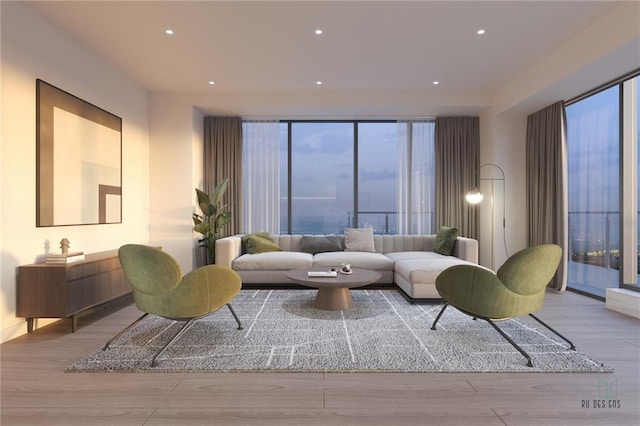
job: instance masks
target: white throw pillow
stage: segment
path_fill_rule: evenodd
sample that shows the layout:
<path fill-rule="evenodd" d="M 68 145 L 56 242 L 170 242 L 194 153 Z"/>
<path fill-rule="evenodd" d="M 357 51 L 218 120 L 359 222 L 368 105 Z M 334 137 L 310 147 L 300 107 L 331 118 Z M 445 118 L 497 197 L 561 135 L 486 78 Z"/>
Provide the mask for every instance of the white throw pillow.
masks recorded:
<path fill-rule="evenodd" d="M 373 235 L 373 228 L 345 228 L 344 232 L 345 236 L 345 251 L 352 251 L 375 252 L 375 249 Z"/>

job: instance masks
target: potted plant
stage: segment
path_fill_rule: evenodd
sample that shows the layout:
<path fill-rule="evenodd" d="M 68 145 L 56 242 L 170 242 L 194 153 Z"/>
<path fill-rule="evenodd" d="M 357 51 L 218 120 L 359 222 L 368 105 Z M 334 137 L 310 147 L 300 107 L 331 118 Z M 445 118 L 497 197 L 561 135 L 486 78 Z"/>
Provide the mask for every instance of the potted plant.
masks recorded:
<path fill-rule="evenodd" d="M 222 198 L 227 188 L 228 178 L 226 178 L 215 187 L 213 193 L 210 195 L 196 188 L 198 204 L 202 214 L 194 213 L 192 217 L 194 225 L 193 230 L 203 236 L 199 241 L 201 247 L 205 247 L 208 255 L 207 259 L 210 264 L 215 263 L 215 242 L 219 236 L 219 230 L 230 222 L 231 218 L 231 212 L 227 210 L 227 206 L 222 204 Z"/>

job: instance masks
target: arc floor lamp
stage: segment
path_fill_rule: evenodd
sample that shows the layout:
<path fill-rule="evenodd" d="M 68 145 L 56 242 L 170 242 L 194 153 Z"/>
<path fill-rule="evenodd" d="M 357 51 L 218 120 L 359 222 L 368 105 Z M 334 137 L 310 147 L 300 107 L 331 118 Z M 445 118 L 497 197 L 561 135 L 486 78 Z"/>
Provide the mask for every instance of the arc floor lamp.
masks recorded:
<path fill-rule="evenodd" d="M 504 245 L 506 256 L 509 257 L 506 241 L 506 184 L 505 173 L 501 167 L 493 163 L 485 163 L 480 165 L 475 175 L 475 187 L 467 193 L 465 197 L 467 202 L 471 204 L 478 204 L 482 202 L 485 197 L 479 188 L 479 182 L 484 181 L 491 181 L 491 187 L 490 202 L 491 210 L 491 269 L 495 270 L 495 188 L 496 182 L 501 182 L 503 195 L 502 206 L 502 216 L 503 238 Z M 485 179 L 481 177 L 481 171 L 483 167 L 493 167 L 500 172 L 500 177 L 493 176 Z"/>

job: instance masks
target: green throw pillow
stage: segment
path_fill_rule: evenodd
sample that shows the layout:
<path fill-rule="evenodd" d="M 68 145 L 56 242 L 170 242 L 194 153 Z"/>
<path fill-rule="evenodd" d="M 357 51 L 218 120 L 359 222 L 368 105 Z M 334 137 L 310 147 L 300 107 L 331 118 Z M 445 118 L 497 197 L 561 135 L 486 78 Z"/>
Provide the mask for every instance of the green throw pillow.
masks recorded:
<path fill-rule="evenodd" d="M 282 250 L 271 236 L 266 232 L 260 232 L 248 234 L 242 237 L 242 241 L 245 245 L 247 254 L 254 254 L 277 251 L 282 251 Z"/>
<path fill-rule="evenodd" d="M 452 227 L 442 226 L 436 236 L 433 251 L 440 254 L 448 256 L 452 254 L 455 243 L 459 234 L 458 228 Z"/>

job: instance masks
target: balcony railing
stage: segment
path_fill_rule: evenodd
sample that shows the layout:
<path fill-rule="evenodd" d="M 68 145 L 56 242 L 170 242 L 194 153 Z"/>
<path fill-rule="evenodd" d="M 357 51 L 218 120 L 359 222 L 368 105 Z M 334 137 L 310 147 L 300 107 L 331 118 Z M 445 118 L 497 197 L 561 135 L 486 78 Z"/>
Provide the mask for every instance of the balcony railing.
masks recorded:
<path fill-rule="evenodd" d="M 396 234 L 398 229 L 397 222 L 398 211 L 358 211 L 357 213 L 358 227 L 372 226 L 375 234 Z M 427 223 L 433 225 L 434 212 L 415 212 L 411 215 L 414 217 L 421 215 L 427 218 Z M 351 212 L 347 212 L 347 222 L 351 228 L 352 227 L 356 226 L 354 217 L 356 216 Z M 371 215 L 383 217 L 378 220 L 364 220 L 370 218 Z"/>
<path fill-rule="evenodd" d="M 568 214 L 569 222 L 570 259 L 574 261 L 607 268 L 620 269 L 620 232 L 619 224 L 620 216 L 618 211 L 574 211 Z"/>

